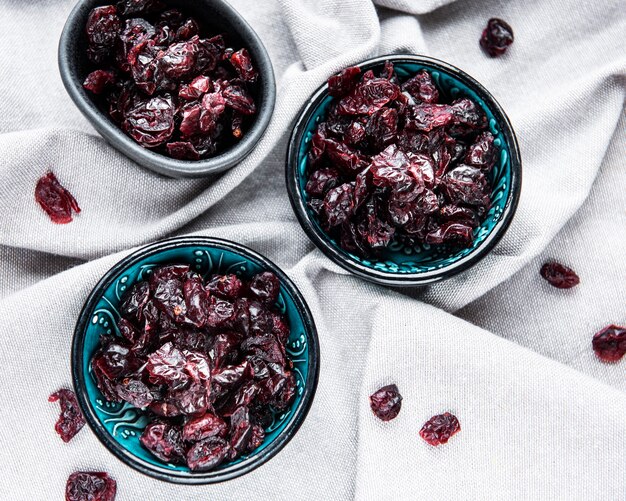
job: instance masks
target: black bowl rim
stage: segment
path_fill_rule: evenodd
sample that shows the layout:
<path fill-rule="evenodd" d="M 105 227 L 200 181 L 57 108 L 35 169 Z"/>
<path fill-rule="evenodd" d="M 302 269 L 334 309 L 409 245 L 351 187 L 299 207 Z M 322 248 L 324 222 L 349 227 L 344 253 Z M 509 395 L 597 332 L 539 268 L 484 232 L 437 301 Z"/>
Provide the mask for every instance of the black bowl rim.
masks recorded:
<path fill-rule="evenodd" d="M 286 183 L 290 202 L 300 224 L 307 235 L 322 252 L 335 263 L 350 272 L 366 280 L 387 286 L 406 287 L 427 285 L 453 276 L 466 270 L 485 257 L 500 240 L 508 228 L 517 209 L 521 192 L 522 166 L 518 142 L 513 128 L 508 117 L 498 102 L 484 86 L 462 70 L 448 63 L 428 56 L 404 54 L 391 54 L 369 59 L 355 65 L 366 70 L 389 61 L 397 63 L 418 63 L 453 75 L 475 91 L 482 98 L 493 113 L 505 137 L 510 150 L 511 174 L 511 188 L 501 217 L 484 241 L 472 252 L 452 264 L 436 270 L 417 273 L 392 273 L 368 267 L 346 256 L 328 243 L 326 234 L 317 228 L 309 216 L 299 184 L 297 160 L 299 147 L 304 135 L 304 127 L 328 92 L 327 82 L 320 86 L 303 106 L 298 115 L 288 144 L 286 166 Z"/>
<path fill-rule="evenodd" d="M 68 17 L 59 40 L 58 53 L 58 66 L 63 83 L 71 99 L 99 134 L 111 145 L 123 154 L 142 166 L 169 177 L 203 177 L 225 171 L 233 167 L 249 155 L 265 133 L 273 114 L 276 98 L 276 86 L 273 66 L 267 50 L 259 36 L 239 12 L 224 0 L 198 0 L 217 11 L 230 22 L 233 28 L 244 41 L 247 47 L 252 53 L 261 77 L 260 93 L 263 103 L 254 122 L 242 140 L 234 146 L 214 157 L 195 161 L 178 160 L 142 147 L 129 137 L 118 127 L 110 122 L 82 90 L 82 83 L 73 77 L 73 59 L 69 49 L 77 24 L 84 20 L 83 11 L 85 3 L 105 4 L 105 0 L 79 0 Z"/>
<path fill-rule="evenodd" d="M 121 260 L 108 270 L 95 286 L 84 303 L 75 328 L 71 351 L 71 367 L 73 384 L 79 404 L 88 424 L 102 444 L 120 460 L 143 474 L 171 483 L 192 485 L 216 483 L 232 479 L 250 472 L 263 464 L 276 455 L 295 435 L 304 421 L 310 409 L 317 387 L 319 375 L 320 346 L 316 327 L 310 310 L 304 298 L 296 286 L 280 267 L 262 255 L 240 244 L 228 240 L 211 237 L 196 236 L 170 238 L 144 246 Z M 88 399 L 85 384 L 85 378 L 82 370 L 83 362 L 84 335 L 86 327 L 90 320 L 90 313 L 100 299 L 103 291 L 126 269 L 137 261 L 167 250 L 194 245 L 206 246 L 232 251 L 253 261 L 258 265 L 275 273 L 279 278 L 282 284 L 291 294 L 298 312 L 302 319 L 309 344 L 309 369 L 302 397 L 291 420 L 280 434 L 259 453 L 222 470 L 205 472 L 176 472 L 150 464 L 134 456 L 112 438 L 99 422 Z"/>

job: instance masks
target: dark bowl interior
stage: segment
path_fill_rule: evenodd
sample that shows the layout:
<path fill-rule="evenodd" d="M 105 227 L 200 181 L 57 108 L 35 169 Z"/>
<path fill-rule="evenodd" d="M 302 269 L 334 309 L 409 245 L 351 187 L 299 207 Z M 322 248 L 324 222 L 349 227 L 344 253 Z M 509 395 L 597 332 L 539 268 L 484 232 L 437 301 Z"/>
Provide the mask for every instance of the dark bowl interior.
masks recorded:
<path fill-rule="evenodd" d="M 462 249 L 424 244 L 411 246 L 395 241 L 378 256 L 366 259 L 346 251 L 321 228 L 315 215 L 307 205 L 309 197 L 304 189 L 309 171 L 307 158 L 312 137 L 319 122 L 324 119 L 328 107 L 333 100 L 328 94 L 328 84 L 321 86 L 304 106 L 296 122 L 288 147 L 286 173 L 287 187 L 291 203 L 302 227 L 314 243 L 333 261 L 347 270 L 363 278 L 381 284 L 395 286 L 412 286 L 429 284 L 452 276 L 467 269 L 486 255 L 504 234 L 510 223 L 517 206 L 521 187 L 521 161 L 515 133 L 505 113 L 490 93 L 479 83 L 461 70 L 441 61 L 423 56 L 401 55 L 389 55 L 366 61 L 358 65 L 364 71 L 371 69 L 376 73 L 382 70 L 385 61 L 392 61 L 398 75 L 403 81 L 422 69 L 427 69 L 444 98 L 451 99 L 466 97 L 473 99 L 484 111 L 488 120 L 488 128 L 496 138 L 494 142 L 500 149 L 500 155 L 490 175 L 492 190 L 492 206 L 482 224 L 474 232 L 474 242 L 471 247 Z"/>
<path fill-rule="evenodd" d="M 90 12 L 95 7 L 109 4 L 106 0 L 80 0 L 68 18 L 59 43 L 59 68 L 64 85 L 71 98 L 94 127 L 110 144 L 139 164 L 162 174 L 173 177 L 200 177 L 220 172 L 232 167 L 245 158 L 262 136 L 270 121 L 274 109 L 276 91 L 274 73 L 270 58 L 260 38 L 239 13 L 224 0 L 163 0 L 169 8 L 180 8 L 183 12 L 195 17 L 211 34 L 223 33 L 228 43 L 235 47 L 247 47 L 252 57 L 253 63 L 259 72 L 259 80 L 256 91 L 257 112 L 252 123 L 240 141 L 213 157 L 196 161 L 178 160 L 142 147 L 124 133 L 109 116 L 102 99 L 85 90 L 82 85 L 86 77 L 94 68 L 86 56 L 87 41 L 85 31 L 85 25 Z"/>
<path fill-rule="evenodd" d="M 89 425 L 102 443 L 123 462 L 143 473 L 159 479 L 175 483 L 202 484 L 219 482 L 240 476 L 256 468 L 278 453 L 295 434 L 306 417 L 316 390 L 319 368 L 319 344 L 313 318 L 300 292 L 285 274 L 273 263 L 251 250 L 235 243 L 206 237 L 182 237 L 165 240 L 146 246 L 121 261 L 108 271 L 92 291 L 81 311 L 75 330 L 72 348 L 72 371 L 75 390 L 79 403 Z M 272 422 L 266 429 L 266 439 L 256 450 L 232 462 L 225 463 L 210 472 L 192 472 L 185 466 L 163 463 L 141 446 L 139 438 L 149 420 L 144 413 L 126 403 L 111 403 L 104 398 L 95 383 L 90 361 L 99 344 L 100 335 L 120 335 L 116 325 L 119 318 L 119 307 L 124 294 L 135 282 L 147 278 L 154 267 L 173 263 L 190 265 L 193 270 L 204 276 L 214 273 L 234 273 L 246 279 L 265 269 L 272 271 L 280 278 L 281 290 L 276 306 L 289 320 L 291 334 L 286 346 L 296 380 L 296 396 L 289 410 L 274 412 Z"/>

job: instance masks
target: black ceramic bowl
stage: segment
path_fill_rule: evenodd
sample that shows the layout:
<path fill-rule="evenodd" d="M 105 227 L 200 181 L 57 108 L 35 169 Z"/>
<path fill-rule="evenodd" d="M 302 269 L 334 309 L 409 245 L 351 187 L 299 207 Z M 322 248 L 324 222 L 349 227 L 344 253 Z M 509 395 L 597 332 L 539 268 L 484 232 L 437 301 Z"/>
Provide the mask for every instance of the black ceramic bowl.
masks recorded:
<path fill-rule="evenodd" d="M 326 111 L 333 99 L 328 93 L 327 83 L 320 87 L 303 107 L 296 121 L 288 147 L 286 169 L 286 183 L 291 204 L 303 229 L 315 244 L 334 262 L 356 275 L 376 283 L 393 286 L 413 286 L 429 284 L 452 276 L 469 268 L 481 259 L 492 249 L 505 233 L 515 213 L 521 189 L 521 159 L 515 134 L 508 118 L 501 107 L 494 98 L 481 84 L 461 70 L 444 62 L 424 56 L 404 55 L 388 55 L 365 61 L 358 65 L 364 71 L 372 69 L 378 75 L 387 60 L 393 62 L 397 73 L 403 81 L 424 68 L 430 73 L 441 94 L 448 98 L 469 97 L 479 104 L 487 116 L 489 129 L 495 137 L 494 143 L 500 148 L 500 156 L 490 175 L 492 188 L 492 206 L 481 226 L 474 230 L 474 242 L 471 247 L 462 249 L 424 244 L 411 246 L 395 241 L 378 256 L 366 259 L 346 251 L 320 227 L 315 215 L 308 206 L 309 197 L 305 190 L 308 171 L 307 155 L 310 149 L 311 139 L 318 124 L 326 115 Z"/>
<path fill-rule="evenodd" d="M 123 259 L 109 270 L 96 285 L 84 304 L 75 328 L 71 356 L 73 383 L 79 404 L 88 424 L 102 443 L 123 462 L 143 473 L 165 481 L 188 484 L 203 484 L 220 482 L 240 476 L 253 470 L 277 454 L 295 434 L 306 417 L 316 391 L 319 369 L 319 343 L 313 318 L 300 292 L 280 268 L 266 258 L 243 246 L 228 241 L 206 237 L 180 237 L 165 240 L 146 246 Z M 266 439 L 257 449 L 233 462 L 224 463 L 214 470 L 206 472 L 192 472 L 185 466 L 164 463 L 153 456 L 140 445 L 139 437 L 148 421 L 146 414 L 128 404 L 107 402 L 99 390 L 93 377 L 90 361 L 99 344 L 100 336 L 119 335 L 116 325 L 119 318 L 119 307 L 124 293 L 136 282 L 149 276 L 154 267 L 173 263 L 190 265 L 191 269 L 204 276 L 214 273 L 234 273 L 246 279 L 261 271 L 270 270 L 280 278 L 281 287 L 276 307 L 288 318 L 291 332 L 286 348 L 293 365 L 293 373 L 296 379 L 296 396 L 288 410 L 273 413 L 272 422 L 266 429 Z"/>
<path fill-rule="evenodd" d="M 236 165 L 248 155 L 266 130 L 274 109 L 276 90 L 273 68 L 265 47 L 257 34 L 239 13 L 224 0 L 163 0 L 171 8 L 176 7 L 193 16 L 201 23 L 216 33 L 227 33 L 230 40 L 239 46 L 247 48 L 259 73 L 258 95 L 256 99 L 258 111 L 255 120 L 239 143 L 213 157 L 194 161 L 178 160 L 142 147 L 122 131 L 98 105 L 92 94 L 81 86 L 90 70 L 86 55 L 85 25 L 90 12 L 94 7 L 115 3 L 104 0 L 79 0 L 69 16 L 60 39 L 58 56 L 60 73 L 66 89 L 73 101 L 94 127 L 111 145 L 142 166 L 171 177 L 200 177 L 226 170 Z"/>

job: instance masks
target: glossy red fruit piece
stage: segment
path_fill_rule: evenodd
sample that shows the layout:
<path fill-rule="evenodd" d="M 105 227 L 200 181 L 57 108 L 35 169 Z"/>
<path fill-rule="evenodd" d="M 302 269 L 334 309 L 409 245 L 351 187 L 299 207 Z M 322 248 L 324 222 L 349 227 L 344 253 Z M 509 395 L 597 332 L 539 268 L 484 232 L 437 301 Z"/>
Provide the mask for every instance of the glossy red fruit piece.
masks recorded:
<path fill-rule="evenodd" d="M 148 14 L 164 8 L 164 3 L 160 0 L 121 0 L 117 3 L 117 7 L 120 13 L 125 16 L 129 16 L 139 14 Z"/>
<path fill-rule="evenodd" d="M 228 426 L 224 420 L 217 416 L 209 413 L 192 419 L 183 425 L 182 438 L 187 442 L 197 442 L 212 437 L 216 437 L 225 438 L 228 433 Z"/>
<path fill-rule="evenodd" d="M 225 460 L 230 451 L 230 447 L 226 441 L 220 438 L 212 437 L 196 443 L 189 448 L 186 458 L 187 464 L 192 471 L 208 471 L 216 468 Z"/>
<path fill-rule="evenodd" d="M 314 171 L 311 175 L 305 187 L 306 192 L 311 196 L 324 197 L 327 192 L 338 185 L 340 174 L 338 170 L 333 168 L 326 168 Z"/>
<path fill-rule="evenodd" d="M 90 60 L 95 63 L 99 63 L 107 59 L 111 52 L 117 36 L 121 29 L 121 22 L 116 7 L 111 5 L 93 8 L 88 17 L 85 29 L 88 43 L 87 53 Z"/>
<path fill-rule="evenodd" d="M 256 113 L 256 105 L 251 95 L 242 87 L 238 85 L 230 85 L 224 90 L 223 95 L 226 105 L 234 110 L 246 115 L 252 115 Z"/>
<path fill-rule="evenodd" d="M 461 222 L 448 222 L 427 234 L 425 239 L 426 243 L 438 245 L 446 243 L 463 247 L 469 247 L 473 242 L 473 234 L 472 227 Z"/>
<path fill-rule="evenodd" d="M 494 145 L 494 137 L 490 132 L 486 131 L 479 135 L 476 139 L 473 144 L 469 146 L 465 155 L 465 164 L 475 166 L 487 172 L 491 170 L 496 160 L 496 149 Z"/>
<path fill-rule="evenodd" d="M 178 463 L 184 461 L 185 452 L 185 448 L 182 441 L 181 432 L 178 427 L 157 421 L 147 425 L 140 438 L 140 444 L 144 447 L 154 456 L 167 463 Z"/>
<path fill-rule="evenodd" d="M 258 74 L 252 63 L 251 57 L 247 50 L 244 48 L 233 53 L 230 58 L 230 61 L 240 78 L 249 82 L 254 82 L 257 80 Z"/>
<path fill-rule="evenodd" d="M 200 159 L 200 155 L 191 142 L 185 141 L 178 141 L 176 142 L 170 142 L 166 144 L 166 147 L 169 155 L 173 158 L 183 160 L 190 160 L 192 161 Z"/>
<path fill-rule="evenodd" d="M 249 285 L 250 292 L 261 302 L 270 305 L 276 302 L 280 289 L 280 283 L 278 278 L 274 273 L 266 271 L 255 275 L 252 278 Z"/>
<path fill-rule="evenodd" d="M 626 328 L 614 325 L 609 325 L 594 335 L 592 342 L 593 350 L 600 360 L 611 363 L 619 361 L 626 353 Z"/>
<path fill-rule="evenodd" d="M 354 201 L 353 196 L 354 188 L 352 184 L 346 183 L 328 191 L 324 200 L 324 211 L 328 224 L 332 227 L 340 225 L 346 221 L 352 215 L 354 208 Z"/>
<path fill-rule="evenodd" d="M 504 54 L 509 46 L 513 43 L 514 39 L 513 31 L 510 25 L 501 19 L 495 18 L 491 18 L 488 22 L 487 26 L 483 31 L 480 40 L 481 47 L 492 57 L 496 57 Z"/>
<path fill-rule="evenodd" d="M 206 285 L 206 288 L 209 293 L 225 299 L 236 299 L 243 293 L 243 283 L 236 275 L 232 274 L 226 275 L 214 275 Z"/>
<path fill-rule="evenodd" d="M 65 501 L 115 501 L 117 485 L 115 480 L 110 477 L 106 472 L 82 472 L 78 471 L 71 474 L 66 482 Z"/>
<path fill-rule="evenodd" d="M 400 88 L 395 84 L 384 78 L 374 78 L 360 82 L 354 90 L 340 101 L 338 107 L 338 112 L 343 115 L 370 115 L 398 97 L 400 93 Z"/>
<path fill-rule="evenodd" d="M 458 419 L 448 411 L 440 415 L 436 415 L 429 419 L 423 426 L 419 433 L 422 438 L 429 444 L 433 446 L 438 446 L 447 443 L 449 439 L 461 429 Z"/>
<path fill-rule="evenodd" d="M 358 83 L 361 72 L 360 68 L 356 67 L 348 67 L 336 75 L 329 77 L 328 82 L 329 94 L 334 97 L 342 97 L 350 93 L 355 88 Z"/>
<path fill-rule="evenodd" d="M 157 96 L 140 102 L 129 110 L 125 115 L 125 119 L 122 125 L 123 129 L 137 142 L 146 147 L 155 147 L 163 144 L 170 139 L 174 131 L 174 106 L 171 98 L 168 94 L 163 96 Z"/>
<path fill-rule="evenodd" d="M 557 262 L 552 261 L 546 263 L 541 267 L 540 272 L 541 276 L 551 285 L 560 289 L 569 289 L 574 287 L 580 283 L 580 279 L 574 270 Z"/>
<path fill-rule="evenodd" d="M 72 212 L 78 213 L 82 212 L 76 200 L 70 192 L 62 186 L 54 174 L 50 170 L 38 180 L 35 190 L 35 199 L 42 208 L 48 215 L 53 222 L 57 224 L 66 224 L 72 221 Z"/>
<path fill-rule="evenodd" d="M 430 74 L 425 70 L 420 70 L 417 74 L 405 82 L 402 86 L 402 90 L 408 92 L 416 102 L 431 103 L 437 103 L 439 99 L 439 92 L 434 84 Z"/>
<path fill-rule="evenodd" d="M 61 409 L 61 413 L 55 425 L 56 431 L 64 442 L 68 442 L 81 430 L 85 423 L 85 421 L 77 401 L 76 396 L 71 390 L 61 389 L 49 396 L 49 402 L 59 402 Z"/>
<path fill-rule="evenodd" d="M 83 87 L 91 92 L 95 94 L 102 94 L 107 86 L 113 85 L 115 82 L 115 75 L 112 71 L 99 70 L 95 70 L 88 75 L 83 83 Z"/>
<path fill-rule="evenodd" d="M 369 398 L 370 402 L 370 406 L 374 415 L 383 421 L 389 421 L 397 417 L 401 409 L 402 397 L 396 384 L 391 384 L 381 388 L 372 394 Z"/>

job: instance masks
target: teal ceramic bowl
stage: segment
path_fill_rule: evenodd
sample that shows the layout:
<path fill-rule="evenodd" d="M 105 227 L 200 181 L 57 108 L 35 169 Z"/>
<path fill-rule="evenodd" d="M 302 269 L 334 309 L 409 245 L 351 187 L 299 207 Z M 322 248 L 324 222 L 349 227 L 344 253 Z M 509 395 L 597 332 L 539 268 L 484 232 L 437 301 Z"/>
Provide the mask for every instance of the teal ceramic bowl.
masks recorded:
<path fill-rule="evenodd" d="M 92 291 L 83 308 L 76 326 L 72 348 L 72 372 L 75 391 L 86 420 L 98 438 L 111 452 L 125 463 L 143 473 L 159 479 L 176 483 L 201 484 L 218 482 L 234 478 L 249 472 L 276 455 L 294 435 L 306 417 L 316 390 L 319 368 L 319 344 L 313 318 L 302 296 L 290 279 L 272 262 L 246 247 L 223 240 L 205 237 L 185 237 L 165 240 L 147 246 L 125 258 L 108 271 Z M 100 335 L 119 335 L 116 325 L 119 315 L 119 306 L 125 291 L 138 281 L 146 278 L 154 267 L 174 263 L 188 264 L 200 274 L 221 273 L 234 273 L 246 279 L 261 271 L 270 270 L 280 278 L 281 288 L 277 306 L 289 318 L 291 333 L 287 348 L 297 382 L 296 396 L 290 410 L 274 414 L 272 423 L 266 430 L 266 438 L 263 444 L 251 453 L 208 472 L 192 472 L 185 466 L 167 464 L 154 457 L 140 445 L 139 438 L 148 420 L 144 413 L 128 404 L 110 403 L 102 395 L 96 385 L 91 371 L 90 360 L 98 346 Z"/>
<path fill-rule="evenodd" d="M 471 247 L 462 249 L 439 246 L 420 245 L 408 246 L 395 241 L 377 258 L 365 259 L 343 250 L 338 243 L 323 231 L 314 215 L 307 205 L 309 198 L 305 191 L 308 171 L 307 157 L 312 137 L 319 122 L 323 120 L 333 99 L 328 93 L 328 88 L 325 84 L 317 90 L 303 108 L 295 124 L 288 147 L 286 170 L 286 182 L 291 204 L 302 227 L 312 241 L 333 261 L 352 273 L 370 281 L 391 286 L 415 286 L 429 284 L 452 276 L 469 268 L 485 256 L 503 236 L 509 226 L 517 207 L 521 189 L 522 168 L 518 143 L 509 119 L 495 99 L 481 84 L 461 70 L 444 62 L 424 56 L 402 55 L 388 55 L 365 61 L 358 66 L 364 71 L 372 69 L 376 72 L 380 71 L 386 61 L 392 61 L 400 78 L 405 79 L 424 69 L 430 73 L 443 96 L 450 98 L 469 97 L 479 104 L 487 116 L 490 130 L 495 137 L 495 143 L 500 149 L 500 157 L 491 173 L 492 197 L 492 206 L 481 226 L 474 231 L 474 242 Z"/>

